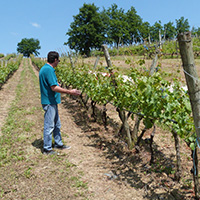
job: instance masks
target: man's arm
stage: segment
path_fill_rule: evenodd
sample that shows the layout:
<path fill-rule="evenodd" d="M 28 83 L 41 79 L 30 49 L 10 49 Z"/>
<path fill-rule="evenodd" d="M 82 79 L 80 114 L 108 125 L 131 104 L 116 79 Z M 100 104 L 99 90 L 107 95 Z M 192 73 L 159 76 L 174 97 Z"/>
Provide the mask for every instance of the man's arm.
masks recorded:
<path fill-rule="evenodd" d="M 71 95 L 79 96 L 81 93 L 81 91 L 76 89 L 73 89 L 69 90 L 56 85 L 52 85 L 54 86 L 51 86 L 51 90 L 55 92 L 68 94 Z"/>

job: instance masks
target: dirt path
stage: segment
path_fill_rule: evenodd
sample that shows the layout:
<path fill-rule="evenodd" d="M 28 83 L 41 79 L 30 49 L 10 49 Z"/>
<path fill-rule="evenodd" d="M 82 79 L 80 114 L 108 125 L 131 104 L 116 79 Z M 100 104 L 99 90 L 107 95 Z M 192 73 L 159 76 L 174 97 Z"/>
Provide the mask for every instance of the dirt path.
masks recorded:
<path fill-rule="evenodd" d="M 61 120 L 62 126 L 61 130 L 64 134 L 63 141 L 72 147 L 69 151 L 67 151 L 68 156 L 68 160 L 72 163 L 76 165 L 77 169 L 83 172 L 83 180 L 88 183 L 88 187 L 89 193 L 93 195 L 88 199 L 101 200 L 143 200 L 144 190 L 142 189 L 135 189 L 128 184 L 126 179 L 126 182 L 117 181 L 118 177 L 113 174 L 111 166 L 112 164 L 110 159 L 106 159 L 102 151 L 97 148 L 93 140 L 92 139 L 95 133 L 92 131 L 86 131 L 82 126 L 78 126 L 75 121 L 77 121 L 73 115 L 79 115 L 81 111 L 79 106 L 75 107 L 77 105 L 77 101 L 70 98 L 65 99 L 65 95 L 63 95 L 62 102 L 59 106 L 59 112 Z M 35 69 L 35 73 L 38 77 L 38 73 Z M 81 123 L 80 117 L 77 123 Z M 84 112 L 83 108 L 82 112 Z"/>
<path fill-rule="evenodd" d="M 66 106 L 61 105 L 60 110 L 61 120 L 63 124 L 62 129 L 66 132 L 69 137 L 68 140 L 66 137 L 65 141 L 73 148 L 70 150 L 68 159 L 77 166 L 78 169 L 84 172 L 84 180 L 89 183 L 89 191 L 95 195 L 92 199 L 100 200 L 104 199 L 109 200 L 143 200 L 144 191 L 142 189 L 131 187 L 127 180 L 123 181 L 119 181 L 116 172 L 112 167 L 112 161 L 105 155 L 103 150 L 98 148 L 98 147 L 93 139 L 94 138 L 99 136 L 95 136 L 95 132 L 86 132 L 81 129 L 75 124 L 73 119 L 72 114 L 66 111 Z M 76 110 L 76 108 L 73 109 Z M 117 161 L 117 159 L 114 160 Z"/>
<path fill-rule="evenodd" d="M 0 167 L 0 197 L 7 200 L 14 199 L 20 200 L 25 199 L 39 200 L 64 199 L 117 200 L 143 200 L 145 193 L 141 186 L 139 177 L 134 177 L 132 173 L 128 174 L 129 170 L 127 166 L 126 174 L 121 174 L 120 164 L 116 165 L 119 161 L 119 158 L 110 158 L 110 152 L 102 150 L 106 144 L 101 143 L 102 147 L 98 145 L 98 134 L 106 134 L 97 124 L 95 129 L 86 124 L 84 120 L 79 120 L 84 116 L 77 104 L 76 100 L 72 100 L 63 96 L 62 104 L 58 106 L 62 125 L 62 134 L 64 143 L 72 146 L 71 150 L 62 151 L 60 156 L 46 156 L 41 153 L 42 147 L 43 112 L 41 108 L 39 94 L 38 73 L 31 64 L 29 66 L 29 60 L 26 59 L 19 69 L 0 91 L 0 99 L 1 103 L 0 108 L 1 113 L 0 124 L 0 128 L 4 128 L 2 140 L 3 149 L 0 153 L 1 160 Z M 9 116 L 9 108 L 12 108 L 11 113 Z M 6 156 L 2 155 L 6 152 Z"/>

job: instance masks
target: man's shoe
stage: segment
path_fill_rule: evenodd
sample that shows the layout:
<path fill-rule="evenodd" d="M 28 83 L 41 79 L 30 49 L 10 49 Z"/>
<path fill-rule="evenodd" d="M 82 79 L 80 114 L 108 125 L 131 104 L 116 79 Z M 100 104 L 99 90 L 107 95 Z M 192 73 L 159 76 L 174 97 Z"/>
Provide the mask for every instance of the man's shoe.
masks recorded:
<path fill-rule="evenodd" d="M 62 150 L 67 149 L 67 150 L 71 149 L 71 146 L 61 145 L 63 146 L 56 146 L 53 148 Z"/>
<path fill-rule="evenodd" d="M 44 149 L 43 154 L 48 155 L 58 155 L 58 153 L 52 150 L 47 151 L 49 150 L 45 150 Z"/>

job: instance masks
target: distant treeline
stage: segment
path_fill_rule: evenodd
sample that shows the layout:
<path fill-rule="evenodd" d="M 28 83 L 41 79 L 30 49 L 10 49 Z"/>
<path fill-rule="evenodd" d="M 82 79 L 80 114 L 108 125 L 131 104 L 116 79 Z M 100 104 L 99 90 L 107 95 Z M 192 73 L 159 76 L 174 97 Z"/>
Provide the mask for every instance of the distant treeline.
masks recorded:
<path fill-rule="evenodd" d="M 65 44 L 75 51 L 80 53 L 89 57 L 92 50 L 100 50 L 102 44 L 106 44 L 110 47 L 115 47 L 118 49 L 119 46 L 128 46 L 136 44 L 142 44 L 146 42 L 150 43 L 158 41 L 172 40 L 176 38 L 177 34 L 181 32 L 192 31 L 192 34 L 198 36 L 200 35 L 200 28 L 193 28 L 190 31 L 190 26 L 188 20 L 183 17 L 179 19 L 175 19 L 175 23 L 171 21 L 163 25 L 160 20 L 159 20 L 152 25 L 148 22 L 144 22 L 137 12 L 133 6 L 127 11 L 119 7 L 115 4 L 111 5 L 108 9 L 103 8 L 102 12 L 94 4 L 84 4 L 79 10 L 79 14 L 73 17 L 74 21 L 70 25 L 70 27 L 65 35 L 69 35 L 68 40 Z"/>

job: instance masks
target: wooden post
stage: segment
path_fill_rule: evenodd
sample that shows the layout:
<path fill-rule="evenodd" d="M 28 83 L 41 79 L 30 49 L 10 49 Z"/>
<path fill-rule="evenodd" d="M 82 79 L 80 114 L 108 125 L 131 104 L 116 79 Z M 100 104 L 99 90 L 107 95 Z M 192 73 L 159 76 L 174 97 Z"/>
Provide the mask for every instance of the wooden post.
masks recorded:
<path fill-rule="evenodd" d="M 148 41 L 149 39 L 149 44 L 151 44 L 151 37 L 149 32 Z"/>
<path fill-rule="evenodd" d="M 68 55 L 70 59 L 71 66 L 74 73 L 74 64 L 73 59 L 70 52 L 69 54 L 68 52 Z"/>
<path fill-rule="evenodd" d="M 127 136 L 129 150 L 130 149 L 132 148 L 132 140 L 130 130 L 130 129 L 127 119 L 128 121 L 128 119 L 126 115 L 125 111 L 118 108 L 117 107 L 117 111 L 122 122 L 122 124 Z M 113 85 L 114 85 L 116 90 L 117 90 L 117 84 L 115 80 L 115 77 L 112 70 L 112 65 L 107 45 L 102 45 L 102 46 L 106 60 L 108 68 L 109 71 L 112 79 Z M 117 95 L 117 92 L 116 93 Z"/>
<path fill-rule="evenodd" d="M 194 121 L 197 137 L 197 139 L 200 145 L 200 83 L 195 65 L 194 57 L 193 52 L 192 44 L 191 33 L 189 32 L 183 34 L 179 34 L 178 38 L 180 51 L 183 65 L 184 72 L 188 89 L 190 100 L 192 108 Z"/>
<path fill-rule="evenodd" d="M 178 35 L 178 39 L 181 57 L 182 59 L 183 67 L 184 71 L 190 99 L 190 101 L 192 109 L 194 123 L 197 136 L 197 140 L 200 145 L 200 84 L 197 72 L 195 65 L 193 52 L 192 43 L 191 33 L 189 32 L 185 32 L 187 33 L 182 33 Z M 194 168 L 196 168 L 196 170 L 193 174 L 194 183 L 195 187 L 195 194 L 197 199 L 199 199 L 200 197 L 199 193 L 198 172 L 198 159 L 193 158 L 195 164 Z"/>
<path fill-rule="evenodd" d="M 108 50 L 108 49 L 107 45 L 102 45 L 102 46 L 104 53 L 108 68 L 111 73 L 112 70 L 112 65 L 110 57 Z"/>
<path fill-rule="evenodd" d="M 108 50 L 108 49 L 107 45 L 102 45 L 102 46 L 104 53 L 107 64 L 108 70 L 110 74 L 112 81 L 113 85 L 117 88 L 117 86 L 113 72 L 112 65 L 112 64 Z"/>
<path fill-rule="evenodd" d="M 152 64 L 151 64 L 150 71 L 149 71 L 149 76 L 152 76 L 155 70 L 155 68 L 157 63 L 157 60 L 158 60 L 158 55 L 157 55 L 157 52 L 156 52 L 155 58 L 153 59 Z M 157 51 L 157 50 L 156 50 Z"/>
<path fill-rule="evenodd" d="M 161 40 L 162 40 L 161 35 L 161 31 L 159 29 L 159 47 L 161 50 L 162 47 L 162 45 Z"/>
<path fill-rule="evenodd" d="M 97 56 L 97 58 L 94 65 L 94 69 L 96 69 L 98 62 L 100 58 L 100 56 Z"/>

